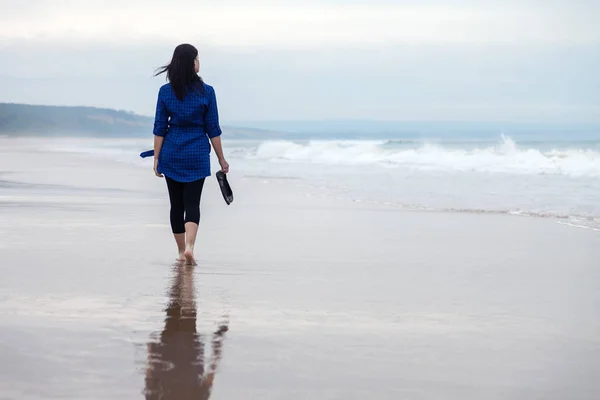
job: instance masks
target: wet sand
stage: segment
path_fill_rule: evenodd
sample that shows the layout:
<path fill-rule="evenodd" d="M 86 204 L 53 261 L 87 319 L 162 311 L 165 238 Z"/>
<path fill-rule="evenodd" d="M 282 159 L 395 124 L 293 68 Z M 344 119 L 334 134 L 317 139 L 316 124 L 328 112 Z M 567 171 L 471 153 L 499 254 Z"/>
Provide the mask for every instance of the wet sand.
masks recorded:
<path fill-rule="evenodd" d="M 292 183 L 246 177 L 232 165 L 230 178 L 235 195 L 234 204 L 226 207 L 214 179 L 205 185 L 197 250 L 198 267 L 178 267 L 168 223 L 168 205 L 164 183 L 139 166 L 62 153 L 45 153 L 4 140 L 0 146 L 0 399 L 130 399 L 134 398 L 299 399 L 600 399 L 600 235 L 596 232 L 559 225 L 556 221 L 512 216 L 408 212 L 306 195 Z"/>

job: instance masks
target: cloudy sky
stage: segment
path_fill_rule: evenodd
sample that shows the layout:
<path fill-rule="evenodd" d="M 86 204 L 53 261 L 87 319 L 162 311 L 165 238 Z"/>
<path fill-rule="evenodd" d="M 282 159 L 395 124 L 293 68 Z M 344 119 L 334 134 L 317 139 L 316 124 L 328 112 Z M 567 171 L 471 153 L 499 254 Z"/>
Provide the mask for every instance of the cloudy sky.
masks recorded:
<path fill-rule="evenodd" d="M 218 0 L 184 0 L 168 1 L 143 0 L 0 0 L 0 102 L 19 102 L 39 104 L 86 105 L 124 109 L 152 116 L 158 87 L 165 82 L 163 77 L 151 77 L 155 69 L 169 60 L 175 45 L 189 41 L 200 49 L 202 77 L 216 89 L 223 122 L 328 119 L 435 120 L 600 121 L 600 26 L 595 19 L 600 13 L 600 0 L 409 0 Z"/>

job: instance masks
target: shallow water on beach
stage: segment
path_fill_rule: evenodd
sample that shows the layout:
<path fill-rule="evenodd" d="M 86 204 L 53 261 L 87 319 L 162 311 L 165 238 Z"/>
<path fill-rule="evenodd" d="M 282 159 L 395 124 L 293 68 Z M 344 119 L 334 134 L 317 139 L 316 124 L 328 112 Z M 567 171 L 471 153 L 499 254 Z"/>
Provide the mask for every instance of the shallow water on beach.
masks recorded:
<path fill-rule="evenodd" d="M 306 195 L 302 188 L 232 175 L 235 202 L 226 207 L 214 182 L 205 186 L 195 268 L 175 264 L 164 183 L 137 166 L 54 153 L 9 153 L 0 156 L 0 399 L 116 399 L 149 398 L 272 399 L 532 399 L 597 399 L 600 395 L 600 318 L 597 312 L 600 302 L 600 241 L 596 232 L 569 228 L 550 221 L 509 216 L 407 212 L 388 207 L 347 203 Z"/>
<path fill-rule="evenodd" d="M 401 209 L 470 213 L 485 213 L 508 214 L 536 218 L 551 218 L 569 226 L 600 231 L 600 136 L 583 140 L 573 136 L 562 140 L 529 140 L 501 135 L 495 138 L 476 140 L 458 135 L 450 135 L 444 139 L 428 138 L 415 139 L 381 138 L 342 140 L 323 135 L 318 139 L 292 140 L 283 136 L 278 140 L 236 140 L 225 133 L 225 151 L 234 171 L 258 182 L 285 183 L 301 186 L 305 192 L 327 197 L 370 204 L 375 206 L 388 205 Z M 82 155 L 89 159 L 116 160 L 147 168 L 151 161 L 139 159 L 138 154 L 150 146 L 150 138 L 94 139 L 57 138 L 40 141 L 24 138 L 20 145 L 71 156 Z"/>

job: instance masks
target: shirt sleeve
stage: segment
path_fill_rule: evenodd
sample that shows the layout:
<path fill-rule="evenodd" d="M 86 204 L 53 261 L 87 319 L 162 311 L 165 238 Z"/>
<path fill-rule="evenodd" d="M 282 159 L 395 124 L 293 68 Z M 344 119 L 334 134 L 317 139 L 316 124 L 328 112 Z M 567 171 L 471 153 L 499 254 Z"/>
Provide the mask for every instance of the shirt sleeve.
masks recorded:
<path fill-rule="evenodd" d="M 162 96 L 162 92 L 159 91 L 156 108 L 154 124 L 153 135 L 160 136 L 164 137 L 168 131 L 168 124 L 169 114 L 164 100 Z"/>
<path fill-rule="evenodd" d="M 219 122 L 218 109 L 215 91 L 211 88 L 209 95 L 207 111 L 205 115 L 205 127 L 206 133 L 209 138 L 213 138 L 221 135 L 222 133 Z"/>

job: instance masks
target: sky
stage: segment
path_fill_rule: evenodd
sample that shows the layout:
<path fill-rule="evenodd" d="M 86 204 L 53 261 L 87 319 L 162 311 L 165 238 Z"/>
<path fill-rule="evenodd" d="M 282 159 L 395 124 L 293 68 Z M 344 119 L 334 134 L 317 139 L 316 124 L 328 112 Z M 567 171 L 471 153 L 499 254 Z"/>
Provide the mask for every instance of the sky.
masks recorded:
<path fill-rule="evenodd" d="M 63 105 L 87 105 L 120 109 L 153 116 L 158 88 L 165 83 L 164 76 L 152 77 L 156 68 L 168 62 L 177 43 L 193 43 L 200 51 L 201 77 L 215 87 L 222 122 L 338 119 L 468 121 L 497 120 L 523 121 L 600 122 L 600 26 L 595 19 L 600 13 L 599 0 L 447 0 L 394 1 L 376 0 L 211 0 L 144 1 L 136 0 L 0 0 L 0 102 Z"/>

